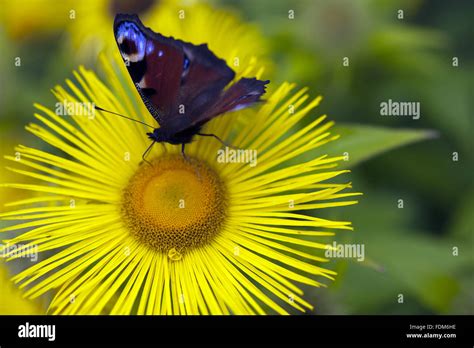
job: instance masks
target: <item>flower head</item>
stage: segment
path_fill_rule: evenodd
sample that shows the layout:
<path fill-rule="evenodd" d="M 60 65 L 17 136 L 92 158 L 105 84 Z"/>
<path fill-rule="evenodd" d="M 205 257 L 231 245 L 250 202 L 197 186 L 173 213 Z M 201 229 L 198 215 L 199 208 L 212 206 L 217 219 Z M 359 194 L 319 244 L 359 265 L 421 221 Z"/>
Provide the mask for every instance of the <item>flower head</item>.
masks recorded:
<path fill-rule="evenodd" d="M 72 115 L 68 119 L 39 104 L 35 116 L 40 124 L 29 124 L 26 129 L 63 153 L 58 154 L 25 146 L 17 147 L 22 159 L 10 170 L 40 180 L 39 184 L 7 184 L 7 186 L 42 193 L 33 198 L 13 203 L 9 206 L 29 206 L 2 214 L 3 219 L 27 220 L 2 231 L 26 231 L 8 242 L 25 245 L 36 244 L 39 252 L 54 251 L 53 255 L 18 274 L 14 279 L 22 287 L 32 285 L 25 294 L 33 298 L 55 289 L 49 310 L 54 313 L 145 313 L 149 314 L 240 313 L 264 313 L 266 307 L 277 313 L 286 313 L 291 306 L 302 311 L 313 307 L 303 299 L 298 283 L 321 286 L 314 276 L 332 278 L 336 273 L 315 264 L 326 261 L 324 257 L 298 250 L 298 245 L 323 250 L 327 244 L 318 242 L 318 237 L 331 235 L 335 229 L 350 229 L 350 223 L 317 218 L 297 211 L 352 204 L 356 201 L 339 200 L 355 194 L 342 192 L 351 184 L 332 184 L 325 181 L 347 171 L 333 169 L 341 158 L 329 158 L 324 155 L 302 163 L 289 164 L 298 156 L 338 138 L 328 131 L 332 124 L 319 117 L 303 128 L 288 134 L 300 120 L 309 115 L 321 98 L 309 100 L 305 89 L 291 93 L 295 86 L 285 83 L 279 87 L 257 108 L 223 116 L 209 123 L 207 131 L 218 134 L 240 149 L 258 150 L 258 165 L 228 160 L 226 164 L 216 161 L 222 144 L 212 139 L 198 138 L 186 148 L 190 161 L 183 160 L 178 147 L 170 145 L 155 148 L 150 156 L 151 165 L 142 162 L 141 155 L 149 142 L 141 125 L 97 112 L 94 118 Z M 60 101 L 87 103 L 94 102 L 110 109 L 121 111 L 139 119 L 138 113 L 150 117 L 136 95 L 131 96 L 119 81 L 125 79 L 123 68 L 114 73 L 110 64 L 102 59 L 108 80 L 105 85 L 94 73 L 81 67 L 75 75 L 79 84 L 68 81 L 72 94 L 58 86 L 53 91 Z M 242 129 L 237 135 L 232 133 L 236 122 L 242 122 Z M 296 112 L 288 112 L 290 104 Z M 129 105 L 141 105 L 135 109 Z"/>

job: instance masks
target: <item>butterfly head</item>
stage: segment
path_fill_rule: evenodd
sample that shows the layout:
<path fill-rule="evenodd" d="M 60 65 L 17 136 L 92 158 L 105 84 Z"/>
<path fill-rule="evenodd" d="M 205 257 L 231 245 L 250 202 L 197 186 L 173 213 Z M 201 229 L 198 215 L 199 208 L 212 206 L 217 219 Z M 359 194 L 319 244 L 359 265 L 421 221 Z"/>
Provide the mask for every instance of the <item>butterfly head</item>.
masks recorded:
<path fill-rule="evenodd" d="M 148 138 L 155 142 L 166 142 L 168 137 L 167 137 L 165 132 L 161 131 L 163 130 L 159 128 L 155 128 L 152 132 L 147 133 Z"/>
<path fill-rule="evenodd" d="M 175 134 L 171 134 L 167 132 L 162 128 L 155 128 L 153 132 L 149 133 L 147 133 L 148 136 L 152 141 L 162 143 L 160 142 L 165 142 L 173 144 L 178 144 L 190 142 L 185 139 L 181 139 L 180 137 Z"/>

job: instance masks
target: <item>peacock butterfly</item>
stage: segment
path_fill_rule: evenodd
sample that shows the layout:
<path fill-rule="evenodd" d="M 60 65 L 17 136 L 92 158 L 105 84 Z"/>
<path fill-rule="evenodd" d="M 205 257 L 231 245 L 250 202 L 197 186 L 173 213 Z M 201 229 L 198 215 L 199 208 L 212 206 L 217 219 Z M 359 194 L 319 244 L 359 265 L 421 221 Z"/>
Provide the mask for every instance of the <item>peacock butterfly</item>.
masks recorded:
<path fill-rule="evenodd" d="M 265 86 L 269 81 L 262 81 L 255 78 L 242 78 L 232 84 L 236 73 L 223 60 L 219 58 L 208 48 L 207 44 L 196 45 L 156 33 L 143 25 L 137 15 L 117 14 L 114 21 L 114 34 L 120 52 L 133 82 L 147 109 L 160 126 L 146 135 L 153 141 L 143 156 L 149 151 L 155 142 L 166 142 L 172 144 L 181 144 L 183 156 L 185 144 L 189 143 L 195 135 L 212 136 L 221 141 L 219 137 L 213 134 L 204 134 L 200 132 L 203 125 L 214 118 L 224 113 L 244 108 L 258 101 L 265 92 Z"/>

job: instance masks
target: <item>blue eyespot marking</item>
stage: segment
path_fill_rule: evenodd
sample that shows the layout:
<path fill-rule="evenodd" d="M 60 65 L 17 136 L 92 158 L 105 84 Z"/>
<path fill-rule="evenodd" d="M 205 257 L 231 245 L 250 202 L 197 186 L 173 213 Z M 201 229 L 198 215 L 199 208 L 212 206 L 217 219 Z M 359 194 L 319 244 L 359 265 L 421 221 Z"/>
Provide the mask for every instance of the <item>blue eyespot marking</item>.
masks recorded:
<path fill-rule="evenodd" d="M 119 24 L 116 31 L 116 37 L 119 44 L 121 48 L 125 54 L 132 54 L 136 55 L 136 58 L 141 59 L 144 57 L 147 46 L 147 41 L 145 35 L 143 34 L 135 23 L 126 21 Z"/>

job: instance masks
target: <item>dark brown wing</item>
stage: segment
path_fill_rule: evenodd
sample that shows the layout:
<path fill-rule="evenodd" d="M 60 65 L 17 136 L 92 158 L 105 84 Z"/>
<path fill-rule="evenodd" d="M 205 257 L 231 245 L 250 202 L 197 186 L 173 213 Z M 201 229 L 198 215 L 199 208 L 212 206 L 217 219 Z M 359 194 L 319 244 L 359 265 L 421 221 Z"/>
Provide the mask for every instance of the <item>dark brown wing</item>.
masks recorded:
<path fill-rule="evenodd" d="M 226 64 L 224 60 L 218 58 L 204 45 L 195 45 L 161 35 L 144 26 L 136 15 L 125 15 L 119 14 L 115 17 L 114 28 L 114 33 L 120 52 L 132 79 L 144 103 L 152 115 L 162 127 L 172 129 L 177 128 L 185 128 L 192 123 L 194 115 L 199 115 L 212 105 L 219 96 L 226 85 L 233 79 L 235 74 Z"/>
<path fill-rule="evenodd" d="M 137 16 L 119 15 L 115 16 L 114 27 L 114 33 L 121 54 L 130 75 L 144 103 L 154 118 L 161 124 L 165 121 L 166 115 L 172 113 L 178 97 L 180 85 L 183 62 L 182 50 L 174 44 L 173 40 L 157 34 L 154 39 L 150 39 L 150 30 L 144 27 Z"/>
<path fill-rule="evenodd" d="M 256 102 L 261 101 L 260 97 L 265 93 L 265 85 L 269 83 L 269 80 L 263 81 L 254 78 L 243 78 L 224 91 L 206 111 L 196 116 L 193 120 L 192 125 L 202 125 L 217 116 L 226 112 L 239 110 L 247 107 Z"/>

